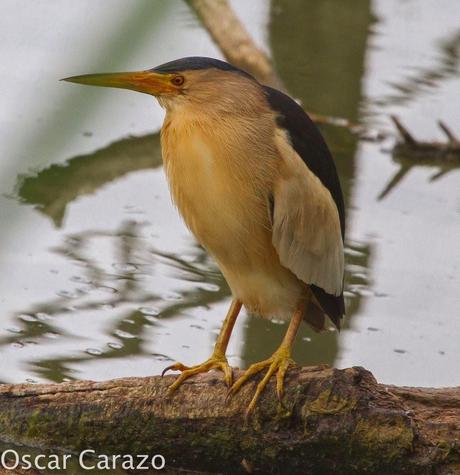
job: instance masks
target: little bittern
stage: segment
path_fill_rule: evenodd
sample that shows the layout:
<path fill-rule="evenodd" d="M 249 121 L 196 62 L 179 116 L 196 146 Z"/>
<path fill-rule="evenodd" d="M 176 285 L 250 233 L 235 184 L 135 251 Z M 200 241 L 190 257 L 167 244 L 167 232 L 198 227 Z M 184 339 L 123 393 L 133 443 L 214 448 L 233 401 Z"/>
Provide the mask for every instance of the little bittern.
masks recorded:
<path fill-rule="evenodd" d="M 291 350 L 299 324 L 305 320 L 318 330 L 324 328 L 326 315 L 338 328 L 344 312 L 343 286 L 344 266 L 343 246 L 345 219 L 342 192 L 333 159 L 319 131 L 299 105 L 284 93 L 261 84 L 249 74 L 225 62 L 210 58 L 188 57 L 167 63 L 150 70 L 128 73 L 99 74 L 70 77 L 67 82 L 130 89 L 155 96 L 166 112 L 161 134 L 163 162 L 173 199 L 190 230 L 216 261 L 232 291 L 233 300 L 210 358 L 202 364 L 191 367 L 178 363 L 166 368 L 182 372 L 169 389 L 174 390 L 190 376 L 213 369 L 221 369 L 232 395 L 254 374 L 267 369 L 248 408 L 249 414 L 272 375 L 276 373 L 278 395 L 281 399 L 286 370 L 292 363 Z M 291 320 L 281 345 L 270 358 L 252 365 L 232 386 L 232 371 L 226 359 L 226 350 L 233 327 L 242 305 L 251 313 L 267 318 Z"/>

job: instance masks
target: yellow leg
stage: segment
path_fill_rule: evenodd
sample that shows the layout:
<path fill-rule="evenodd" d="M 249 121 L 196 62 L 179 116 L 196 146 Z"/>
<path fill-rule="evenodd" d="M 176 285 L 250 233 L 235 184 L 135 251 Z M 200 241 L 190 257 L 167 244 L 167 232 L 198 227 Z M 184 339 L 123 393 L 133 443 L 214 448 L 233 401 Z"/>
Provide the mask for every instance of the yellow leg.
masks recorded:
<path fill-rule="evenodd" d="M 221 370 L 224 374 L 224 379 L 229 387 L 232 385 L 232 369 L 229 365 L 225 354 L 232 331 L 242 305 L 239 300 L 233 300 L 216 341 L 213 353 L 210 358 L 201 364 L 191 367 L 178 363 L 169 366 L 162 371 L 162 377 L 168 370 L 181 371 L 181 375 L 176 380 L 169 388 L 170 393 L 174 392 L 183 382 L 191 376 L 214 369 Z"/>
<path fill-rule="evenodd" d="M 246 417 L 253 411 L 260 396 L 267 384 L 273 374 L 277 371 L 276 380 L 276 389 L 279 400 L 281 400 L 284 392 L 284 377 L 289 366 L 296 364 L 291 357 L 291 351 L 296 334 L 300 324 L 303 318 L 306 302 L 302 301 L 294 313 L 291 320 L 287 331 L 281 344 L 271 357 L 266 360 L 251 365 L 246 371 L 231 387 L 228 394 L 229 397 L 233 395 L 253 376 L 268 367 L 267 372 L 256 388 L 256 391 L 246 411 Z"/>

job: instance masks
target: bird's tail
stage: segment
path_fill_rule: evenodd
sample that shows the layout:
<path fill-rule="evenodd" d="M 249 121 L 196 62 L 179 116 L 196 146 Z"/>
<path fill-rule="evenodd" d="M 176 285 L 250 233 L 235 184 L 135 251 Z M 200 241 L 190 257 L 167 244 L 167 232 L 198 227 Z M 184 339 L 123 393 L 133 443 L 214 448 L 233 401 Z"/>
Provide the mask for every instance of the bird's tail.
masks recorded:
<path fill-rule="evenodd" d="M 327 320 L 327 316 L 340 332 L 341 323 L 344 313 L 344 307 L 343 294 L 339 297 L 337 297 L 327 294 L 323 291 L 318 295 L 317 288 L 312 289 L 311 299 L 306 307 L 304 314 L 304 319 L 315 331 L 320 332 L 326 330 Z"/>
<path fill-rule="evenodd" d="M 305 322 L 309 324 L 316 332 L 320 332 L 326 330 L 326 316 L 323 310 L 317 306 L 313 300 L 311 300 L 306 307 L 303 318 Z"/>

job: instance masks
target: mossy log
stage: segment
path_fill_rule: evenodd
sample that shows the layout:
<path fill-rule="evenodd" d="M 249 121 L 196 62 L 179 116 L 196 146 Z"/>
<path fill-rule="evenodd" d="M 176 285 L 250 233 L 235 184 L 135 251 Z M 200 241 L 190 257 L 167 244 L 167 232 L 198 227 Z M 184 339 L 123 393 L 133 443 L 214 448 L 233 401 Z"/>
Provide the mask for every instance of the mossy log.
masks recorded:
<path fill-rule="evenodd" d="M 460 388 L 438 389 L 396 387 L 378 384 L 370 372 L 358 367 L 340 370 L 323 367 L 293 368 L 287 375 L 283 405 L 277 401 L 273 380 L 264 393 L 253 416 L 245 423 L 244 411 L 253 395 L 256 379 L 243 387 L 235 397 L 226 401 L 227 390 L 219 373 L 202 374 L 189 380 L 171 397 L 166 394 L 173 377 L 128 378 L 101 382 L 86 381 L 37 385 L 25 384 L 0 386 L 0 437 L 3 443 L 75 453 L 91 447 L 99 454 L 163 454 L 168 468 L 178 467 L 215 473 L 350 474 L 460 474 Z"/>

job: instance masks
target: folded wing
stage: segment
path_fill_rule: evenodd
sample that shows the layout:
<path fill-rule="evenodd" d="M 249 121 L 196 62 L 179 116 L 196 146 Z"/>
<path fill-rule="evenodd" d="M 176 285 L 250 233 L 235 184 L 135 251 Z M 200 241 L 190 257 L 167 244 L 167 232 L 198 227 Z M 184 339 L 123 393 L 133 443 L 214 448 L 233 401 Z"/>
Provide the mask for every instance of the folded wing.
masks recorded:
<path fill-rule="evenodd" d="M 344 267 L 343 244 L 345 229 L 345 212 L 342 192 L 333 159 L 319 131 L 302 108 L 286 95 L 272 88 L 264 87 L 270 105 L 277 113 L 278 130 L 276 140 L 282 161 L 279 180 L 274 184 L 273 201 L 273 243 L 280 257 L 281 263 L 292 271 L 300 279 L 309 285 L 315 298 L 315 302 L 329 316 L 336 326 L 340 327 L 340 320 L 344 313 L 343 284 Z"/>
<path fill-rule="evenodd" d="M 342 293 L 344 265 L 343 243 L 342 241 L 338 211 L 329 191 L 304 163 L 286 139 L 285 135 L 279 130 L 276 140 L 282 160 L 279 177 L 274 186 L 273 232 L 272 241 L 283 265 L 291 270 L 299 279 L 308 284 L 313 284 L 323 289 L 327 293 L 339 297 Z"/>

